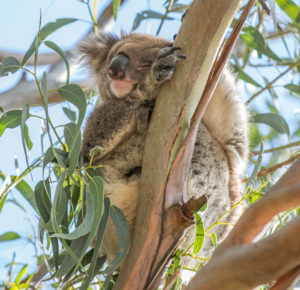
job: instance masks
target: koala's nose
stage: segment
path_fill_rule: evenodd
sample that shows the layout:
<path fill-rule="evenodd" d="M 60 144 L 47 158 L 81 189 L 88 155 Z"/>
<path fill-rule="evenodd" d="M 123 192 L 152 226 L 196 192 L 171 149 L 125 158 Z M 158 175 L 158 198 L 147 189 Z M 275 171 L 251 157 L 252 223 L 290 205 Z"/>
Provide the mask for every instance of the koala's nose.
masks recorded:
<path fill-rule="evenodd" d="M 124 79 L 125 75 L 125 72 L 129 62 L 129 58 L 125 55 L 123 54 L 119 54 L 112 59 L 108 68 L 108 72 L 109 76 L 113 79 L 121 80 Z"/>

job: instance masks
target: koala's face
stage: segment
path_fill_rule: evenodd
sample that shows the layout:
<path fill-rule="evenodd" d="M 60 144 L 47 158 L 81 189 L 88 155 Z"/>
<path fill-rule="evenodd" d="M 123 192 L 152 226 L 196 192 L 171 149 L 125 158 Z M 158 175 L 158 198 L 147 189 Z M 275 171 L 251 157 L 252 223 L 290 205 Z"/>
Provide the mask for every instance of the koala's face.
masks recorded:
<path fill-rule="evenodd" d="M 118 98 L 122 98 L 128 95 L 146 75 L 150 70 L 152 64 L 156 58 L 158 53 L 161 48 L 172 45 L 172 42 L 160 38 L 147 35 L 137 34 L 123 35 L 121 39 L 119 39 L 109 34 L 99 34 L 94 36 L 81 46 L 81 50 L 88 58 L 88 62 L 99 81 L 99 86 L 104 83 L 106 84 L 114 96 Z"/>

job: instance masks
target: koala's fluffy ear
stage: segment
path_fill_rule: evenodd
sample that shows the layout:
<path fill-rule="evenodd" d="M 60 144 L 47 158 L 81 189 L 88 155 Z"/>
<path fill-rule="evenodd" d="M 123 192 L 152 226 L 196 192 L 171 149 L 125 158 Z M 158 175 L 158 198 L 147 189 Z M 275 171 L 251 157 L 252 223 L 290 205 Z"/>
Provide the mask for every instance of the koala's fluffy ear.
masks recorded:
<path fill-rule="evenodd" d="M 89 36 L 79 45 L 78 50 L 81 59 L 84 59 L 89 66 L 94 70 L 97 70 L 99 65 L 106 59 L 109 52 L 112 47 L 115 43 L 119 41 L 118 37 L 112 34 L 104 33 L 93 33 Z"/>

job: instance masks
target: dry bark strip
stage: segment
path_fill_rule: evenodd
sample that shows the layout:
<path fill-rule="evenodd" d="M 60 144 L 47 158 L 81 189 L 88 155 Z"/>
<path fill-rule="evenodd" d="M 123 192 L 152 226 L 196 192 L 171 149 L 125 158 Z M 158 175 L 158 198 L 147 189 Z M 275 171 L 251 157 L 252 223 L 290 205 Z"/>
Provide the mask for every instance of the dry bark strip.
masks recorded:
<path fill-rule="evenodd" d="M 197 273 L 186 289 L 190 290 L 195 289 L 199 289 L 203 290 L 208 289 L 242 289 L 252 289 L 262 284 L 271 283 L 276 282 L 273 289 L 287 289 L 297 277 L 300 272 L 299 265 L 300 267 L 300 217 L 295 218 L 281 229 L 270 236 L 257 242 L 254 242 L 255 238 L 259 235 L 267 224 L 278 213 L 300 206 L 300 160 L 297 160 L 264 197 L 246 210 L 229 235 L 216 250 L 210 262 Z"/>

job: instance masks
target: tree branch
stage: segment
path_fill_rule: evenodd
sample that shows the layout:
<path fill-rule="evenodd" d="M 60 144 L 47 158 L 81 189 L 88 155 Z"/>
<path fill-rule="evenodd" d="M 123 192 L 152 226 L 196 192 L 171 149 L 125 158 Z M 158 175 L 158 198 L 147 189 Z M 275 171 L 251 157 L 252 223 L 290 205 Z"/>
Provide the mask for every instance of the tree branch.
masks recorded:
<path fill-rule="evenodd" d="M 228 236 L 216 250 L 210 262 L 199 271 L 186 289 L 252 289 L 259 285 L 272 282 L 278 280 L 277 286 L 290 284 L 299 272 L 300 258 L 300 250 L 299 246 L 300 238 L 300 216 L 272 235 L 260 241 L 252 243 L 265 226 L 276 214 L 296 207 L 300 205 L 300 180 L 299 176 L 300 168 L 300 160 L 297 160 L 268 193 L 252 206 L 244 213 Z M 276 289 L 287 289 L 285 288 L 273 288 Z"/>

